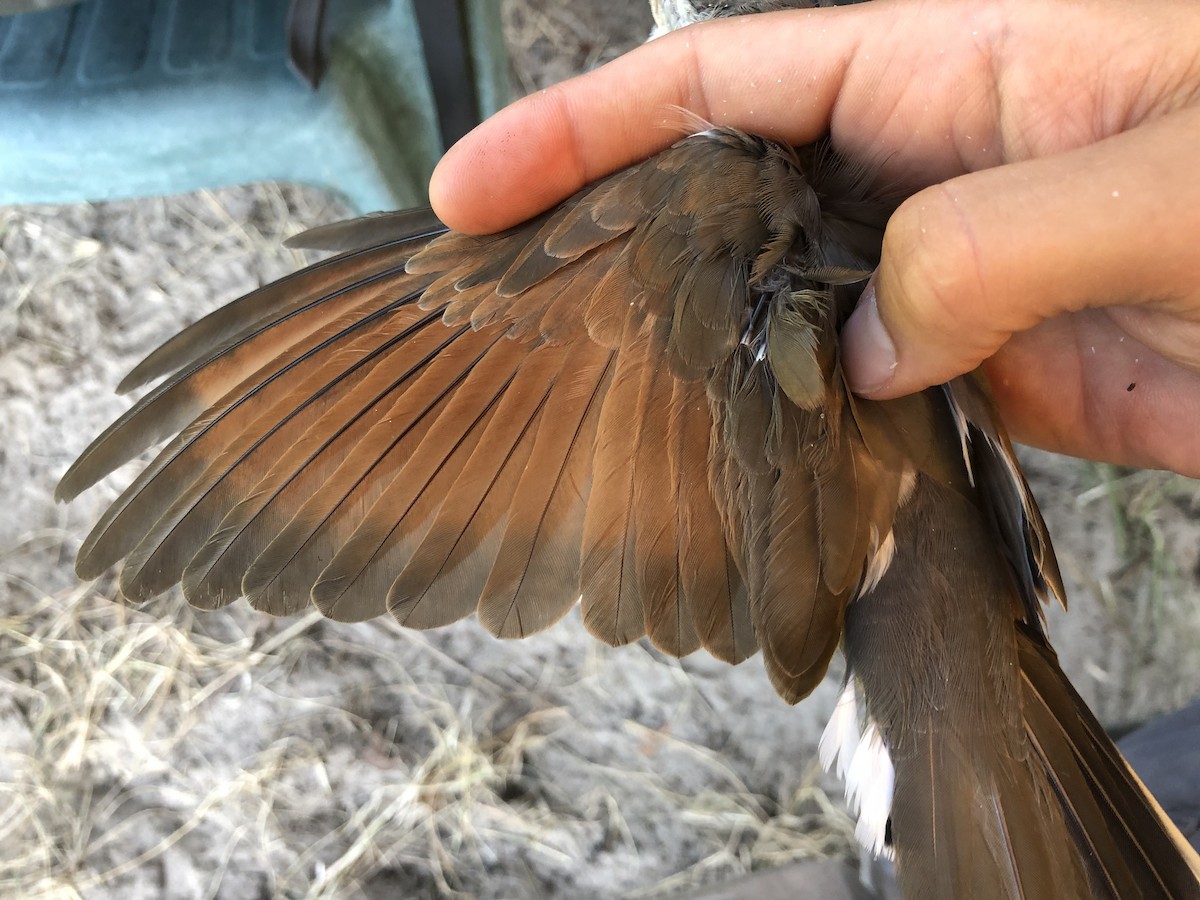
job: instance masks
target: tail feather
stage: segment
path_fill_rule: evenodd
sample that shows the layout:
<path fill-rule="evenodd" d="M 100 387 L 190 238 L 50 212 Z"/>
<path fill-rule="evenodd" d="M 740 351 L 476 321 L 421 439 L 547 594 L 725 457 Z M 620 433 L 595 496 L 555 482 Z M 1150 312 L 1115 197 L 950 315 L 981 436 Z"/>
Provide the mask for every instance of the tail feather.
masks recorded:
<path fill-rule="evenodd" d="M 1059 668 L 1055 654 L 1040 636 L 1023 631 L 1018 637 L 1026 731 L 1073 831 L 1097 896 L 1130 897 L 1200 898 L 1200 858 L 1141 782 Z"/>
<path fill-rule="evenodd" d="M 896 753 L 896 792 L 892 816 L 893 835 L 921 835 L 929 844 L 915 847 L 911 841 L 897 848 L 897 868 L 907 898 L 970 898 L 976 900 L 1083 900 L 1086 878 L 1069 842 L 1055 839 L 1066 829 L 1059 811 L 1048 801 L 1044 787 L 1022 773 L 1018 762 L 1002 754 L 992 755 L 986 747 L 973 747 L 940 733 L 931 721 L 915 745 Z M 1036 826 L 1027 820 L 1036 816 Z"/>
<path fill-rule="evenodd" d="M 895 525 L 896 556 L 876 588 L 850 603 L 846 619 L 846 654 L 851 671 L 861 684 L 867 714 L 885 743 L 895 774 L 890 820 L 897 871 L 905 897 L 942 900 L 1072 900 L 1076 898 L 1200 900 L 1200 863 L 1067 681 L 1021 591 L 1022 580 L 990 550 L 990 529 L 970 499 L 922 475 Z M 862 785 L 848 784 L 848 791 L 864 792 Z"/>

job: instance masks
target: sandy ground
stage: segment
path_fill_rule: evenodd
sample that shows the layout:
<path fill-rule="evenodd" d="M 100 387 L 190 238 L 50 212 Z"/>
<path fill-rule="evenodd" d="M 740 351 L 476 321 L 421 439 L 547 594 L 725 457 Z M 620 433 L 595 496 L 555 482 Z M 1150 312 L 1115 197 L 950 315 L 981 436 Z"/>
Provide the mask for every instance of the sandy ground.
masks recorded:
<path fill-rule="evenodd" d="M 51 500 L 52 485 L 75 455 L 130 400 L 112 396 L 112 386 L 151 346 L 216 305 L 294 268 L 303 260 L 278 246 L 282 237 L 338 215 L 336 202 L 313 189 L 263 185 L 134 202 L 0 209 L 0 786 L 0 897 L 658 897 L 737 873 L 815 855 L 852 855 L 850 829 L 834 785 L 818 774 L 814 745 L 833 701 L 834 679 L 794 710 L 776 699 L 756 658 L 734 669 L 697 655 L 679 663 L 643 645 L 610 651 L 585 636 L 577 616 L 520 645 L 496 642 L 471 621 L 434 633 L 408 633 L 387 622 L 343 627 L 309 616 L 273 621 L 240 605 L 200 616 L 173 595 L 133 611 L 111 602 L 111 579 L 80 585 L 70 570 L 75 548 L 101 508 L 130 475 L 126 471 L 66 508 Z M 1031 452 L 1025 458 L 1058 546 L 1074 604 L 1068 616 L 1053 614 L 1051 628 L 1067 670 L 1105 722 L 1121 728 L 1200 694 L 1200 486 L 1166 474 L 1118 470 Z M 505 11 L 517 84 L 526 91 L 604 60 L 648 27 L 640 0 L 604 3 L 510 0 Z"/>

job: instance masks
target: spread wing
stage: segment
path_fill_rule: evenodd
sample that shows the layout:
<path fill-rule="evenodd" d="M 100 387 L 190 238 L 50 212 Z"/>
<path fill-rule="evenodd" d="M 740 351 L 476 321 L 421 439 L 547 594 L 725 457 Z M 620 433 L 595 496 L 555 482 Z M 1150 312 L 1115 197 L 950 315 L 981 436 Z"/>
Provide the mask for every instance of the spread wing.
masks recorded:
<path fill-rule="evenodd" d="M 837 366 L 835 328 L 853 293 L 846 286 L 874 264 L 886 210 L 869 198 L 860 176 L 820 145 L 797 151 L 732 131 L 712 129 L 588 188 L 550 213 L 503 234 L 481 237 L 447 233 L 428 212 L 390 214 L 317 230 L 313 243 L 355 248 L 245 296 L 194 324 L 155 352 L 124 381 L 123 390 L 166 377 L 83 453 L 58 486 L 68 499 L 153 444 L 168 443 L 104 515 L 79 551 L 78 573 L 92 578 L 124 559 L 119 588 L 131 600 L 143 600 L 181 582 L 190 602 L 209 609 L 245 595 L 257 608 L 284 615 L 313 603 L 336 620 L 360 620 L 388 612 L 417 629 L 444 625 L 472 613 L 497 636 L 519 637 L 549 626 L 579 600 L 587 628 L 611 645 L 647 637 L 668 653 L 684 655 L 702 646 L 721 659 L 739 661 L 761 647 L 775 686 L 793 702 L 818 683 L 840 638 L 844 607 L 888 535 L 908 461 L 868 450 L 874 425 L 857 426 Z"/>

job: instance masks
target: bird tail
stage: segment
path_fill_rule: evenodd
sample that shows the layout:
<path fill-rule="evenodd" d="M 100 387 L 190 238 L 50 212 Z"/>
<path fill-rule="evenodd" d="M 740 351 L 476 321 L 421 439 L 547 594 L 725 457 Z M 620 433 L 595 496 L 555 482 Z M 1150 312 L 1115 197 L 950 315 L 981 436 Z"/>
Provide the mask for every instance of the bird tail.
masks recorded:
<path fill-rule="evenodd" d="M 895 557 L 876 588 L 855 599 L 847 608 L 845 646 L 850 677 L 847 692 L 860 688 L 868 719 L 864 738 L 852 726 L 858 702 L 839 704 L 824 755 L 846 774 L 848 797 L 869 825 L 859 839 L 893 853 L 904 896 L 928 900 L 1078 900 L 1082 898 L 1200 900 L 1200 860 L 1148 792 L 1065 677 L 1035 615 L 1028 612 L 1008 563 L 996 554 L 993 533 L 969 496 L 922 476 L 895 523 Z"/>
<path fill-rule="evenodd" d="M 1200 898 L 1200 858 L 1148 791 L 1063 674 L 1054 652 L 1040 636 L 1023 630 L 1018 634 L 1022 703 L 1026 733 L 1033 751 L 1033 763 L 1042 769 L 1071 832 L 1095 896 L 1119 898 Z"/>

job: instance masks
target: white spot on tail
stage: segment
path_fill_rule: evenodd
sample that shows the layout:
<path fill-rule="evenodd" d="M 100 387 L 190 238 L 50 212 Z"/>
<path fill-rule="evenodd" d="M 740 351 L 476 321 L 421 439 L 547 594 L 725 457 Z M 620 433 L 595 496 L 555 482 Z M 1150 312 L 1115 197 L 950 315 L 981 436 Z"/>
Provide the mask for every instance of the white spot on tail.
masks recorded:
<path fill-rule="evenodd" d="M 886 842 L 886 828 L 892 804 L 894 785 L 894 770 L 888 750 L 874 721 L 869 721 L 852 760 L 846 780 L 846 797 L 851 811 L 859 816 L 854 834 L 862 846 L 876 855 L 890 855 L 891 851 Z"/>
<path fill-rule="evenodd" d="M 819 755 L 822 766 L 827 771 L 834 770 L 839 778 L 845 779 L 855 750 L 860 739 L 856 693 L 852 678 L 844 688 L 819 742 Z"/>
<path fill-rule="evenodd" d="M 891 856 L 891 849 L 886 842 L 886 828 L 891 809 L 894 789 L 894 770 L 887 747 L 875 722 L 868 717 L 865 729 L 860 732 L 858 706 L 854 680 L 851 676 L 841 694 L 819 744 L 819 755 L 825 770 L 833 769 L 846 783 L 846 797 L 851 813 L 858 817 L 855 833 L 858 841 L 865 849 L 877 856 Z"/>

